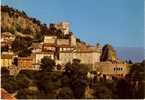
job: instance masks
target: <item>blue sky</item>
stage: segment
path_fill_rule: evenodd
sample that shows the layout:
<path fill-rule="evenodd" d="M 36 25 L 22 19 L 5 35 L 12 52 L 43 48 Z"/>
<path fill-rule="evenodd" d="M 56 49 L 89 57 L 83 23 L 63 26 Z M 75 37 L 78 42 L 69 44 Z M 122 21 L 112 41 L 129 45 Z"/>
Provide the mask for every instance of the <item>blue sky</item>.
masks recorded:
<path fill-rule="evenodd" d="M 6 4 L 12 7 L 16 8 L 20 10 L 24 10 L 29 16 L 34 17 L 35 17 L 41 21 L 47 23 L 47 24 L 52 23 L 64 21 L 69 21 L 71 24 L 71 31 L 75 33 L 76 36 L 83 40 L 93 44 L 98 43 L 102 44 L 103 45 L 109 43 L 110 43 L 114 46 L 118 47 L 122 46 L 123 47 L 143 47 L 144 45 L 144 0 L 1 0 L 2 4 Z"/>

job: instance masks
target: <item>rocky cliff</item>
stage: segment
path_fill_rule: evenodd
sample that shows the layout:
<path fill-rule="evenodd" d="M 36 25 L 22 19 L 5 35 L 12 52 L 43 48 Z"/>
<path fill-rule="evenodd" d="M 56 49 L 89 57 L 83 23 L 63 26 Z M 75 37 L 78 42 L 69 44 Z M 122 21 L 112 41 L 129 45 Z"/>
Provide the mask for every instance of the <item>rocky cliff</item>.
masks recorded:
<path fill-rule="evenodd" d="M 113 45 L 108 44 L 106 45 L 102 48 L 102 52 L 100 60 L 103 61 L 116 61 L 117 60 L 117 56 L 116 52 L 112 46 Z"/>

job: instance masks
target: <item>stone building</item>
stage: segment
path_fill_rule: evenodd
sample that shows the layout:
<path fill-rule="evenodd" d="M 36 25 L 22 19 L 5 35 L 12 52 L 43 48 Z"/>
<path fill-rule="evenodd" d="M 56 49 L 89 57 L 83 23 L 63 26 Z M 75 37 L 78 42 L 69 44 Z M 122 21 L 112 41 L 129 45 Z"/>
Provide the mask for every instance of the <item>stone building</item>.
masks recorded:
<path fill-rule="evenodd" d="M 81 61 L 81 63 L 87 64 L 92 66 L 91 70 L 92 69 L 93 71 L 94 67 L 93 69 L 95 63 L 98 62 L 100 62 L 100 52 L 91 50 L 82 50 L 78 51 L 80 50 L 77 50 L 73 49 L 75 50 L 70 50 L 70 48 L 64 51 L 60 51 L 60 60 L 63 64 L 67 64 L 65 63 L 70 62 L 74 59 L 80 59 Z"/>
<path fill-rule="evenodd" d="M 73 35 L 70 36 L 71 42 L 71 46 L 75 46 L 74 47 L 77 45 L 76 41 L 76 37 Z"/>
<path fill-rule="evenodd" d="M 12 66 L 13 56 L 14 56 L 13 52 L 2 52 L 1 57 L 1 67 L 8 67 Z"/>
<path fill-rule="evenodd" d="M 18 67 L 21 69 L 34 69 L 33 64 L 33 58 L 31 57 L 18 57 Z"/>
<path fill-rule="evenodd" d="M 69 22 L 62 22 L 55 24 L 56 29 L 61 30 L 64 35 L 69 34 L 70 26 Z"/>
<path fill-rule="evenodd" d="M 49 53 L 48 56 L 50 56 L 56 61 L 62 64 L 67 64 L 65 63 L 70 62 L 75 58 L 80 59 L 82 63 L 88 64 L 90 65 L 94 65 L 96 62 L 100 62 L 100 58 L 101 50 L 98 49 L 97 46 L 90 46 L 86 47 L 86 46 L 83 47 L 82 45 L 78 46 L 76 40 L 76 38 L 72 33 L 69 38 L 58 38 L 54 36 L 46 36 L 45 35 L 43 44 L 42 48 L 42 52 L 44 53 L 36 53 L 35 59 L 39 59 L 40 60 L 43 56 L 44 58 L 44 54 L 47 55 L 45 54 Z"/>
<path fill-rule="evenodd" d="M 33 61 L 33 65 L 34 69 L 38 69 L 38 71 L 41 63 L 41 59 L 45 56 L 47 56 L 51 58 L 52 59 L 54 59 L 54 52 L 37 52 L 33 54 L 32 53 Z"/>
<path fill-rule="evenodd" d="M 40 43 L 32 43 L 31 47 L 32 49 L 32 53 L 38 52 L 42 52 L 43 43 L 42 42 Z"/>
<path fill-rule="evenodd" d="M 1 34 L 1 42 L 5 42 L 3 41 L 7 42 L 11 42 L 14 41 L 15 37 L 14 35 L 8 32 L 5 32 Z"/>
<path fill-rule="evenodd" d="M 15 36 L 12 34 L 8 32 L 5 32 L 1 34 L 1 47 L 8 46 L 8 47 L 10 51 L 12 43 L 15 39 Z"/>
<path fill-rule="evenodd" d="M 45 34 L 44 39 L 44 43 L 55 44 L 56 42 L 57 36 L 46 36 Z"/>
<path fill-rule="evenodd" d="M 96 70 L 104 75 L 109 76 L 110 76 L 113 77 L 111 76 L 122 78 L 120 77 L 124 77 L 127 73 L 128 74 L 129 69 L 129 65 L 125 63 L 110 62 L 97 62 L 95 65 Z"/>

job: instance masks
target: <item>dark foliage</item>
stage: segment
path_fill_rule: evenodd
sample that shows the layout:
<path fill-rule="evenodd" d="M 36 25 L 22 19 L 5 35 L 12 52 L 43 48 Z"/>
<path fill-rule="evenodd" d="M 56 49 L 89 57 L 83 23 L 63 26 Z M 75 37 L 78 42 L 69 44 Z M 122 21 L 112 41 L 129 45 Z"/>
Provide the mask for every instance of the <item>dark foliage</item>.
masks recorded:
<path fill-rule="evenodd" d="M 40 33 L 37 33 L 34 37 L 33 43 L 34 42 L 42 42 L 44 39 L 44 35 Z"/>
<path fill-rule="evenodd" d="M 18 58 L 16 56 L 13 61 L 13 65 L 19 66 L 18 65 Z"/>
<path fill-rule="evenodd" d="M 10 50 L 9 49 L 9 46 L 7 45 L 3 46 L 1 46 L 1 52 L 6 51 Z"/>
<path fill-rule="evenodd" d="M 25 57 L 30 56 L 32 52 L 31 49 L 28 49 L 24 48 L 23 50 L 19 51 L 18 56 L 21 57 Z"/>
<path fill-rule="evenodd" d="M 73 99 L 74 98 L 72 90 L 68 87 L 64 87 L 60 89 L 59 93 L 56 98 L 59 99 Z"/>
<path fill-rule="evenodd" d="M 2 67 L 1 70 L 1 88 L 3 88 L 10 93 L 12 93 L 16 92 L 19 88 L 18 83 L 17 85 L 17 80 L 12 76 L 10 76 L 10 73 L 8 69 L 4 67 Z"/>
<path fill-rule="evenodd" d="M 23 37 L 17 36 L 13 42 L 12 45 L 12 49 L 14 52 L 23 51 L 21 50 L 26 49 L 31 46 L 32 42 L 32 39 L 29 37 Z"/>
<path fill-rule="evenodd" d="M 126 76 L 126 78 L 119 81 L 117 87 L 116 86 L 118 97 L 119 98 L 134 99 L 143 99 L 145 94 L 144 89 L 145 91 L 145 87 L 144 78 L 145 72 L 144 63 L 142 62 L 143 63 L 139 63 L 131 65 L 130 68 L 129 74 Z"/>
<path fill-rule="evenodd" d="M 80 60 L 75 59 L 71 65 L 71 63 L 67 63 L 65 67 L 66 67 L 64 74 L 68 76 L 67 77 L 69 78 L 69 87 L 72 89 L 74 97 L 78 99 L 83 98 L 84 96 L 85 89 L 88 83 L 87 84 L 87 79 L 86 75 L 87 77 L 87 73 L 88 69 L 87 71 L 87 66 L 81 64 L 80 61 Z"/>
<path fill-rule="evenodd" d="M 55 61 L 50 58 L 51 57 L 45 56 L 41 59 L 41 62 L 40 69 L 43 71 L 49 72 L 53 70 L 55 65 Z"/>
<path fill-rule="evenodd" d="M 1 70 L 1 76 L 9 76 L 10 74 L 9 70 L 5 67 L 2 67 Z"/>

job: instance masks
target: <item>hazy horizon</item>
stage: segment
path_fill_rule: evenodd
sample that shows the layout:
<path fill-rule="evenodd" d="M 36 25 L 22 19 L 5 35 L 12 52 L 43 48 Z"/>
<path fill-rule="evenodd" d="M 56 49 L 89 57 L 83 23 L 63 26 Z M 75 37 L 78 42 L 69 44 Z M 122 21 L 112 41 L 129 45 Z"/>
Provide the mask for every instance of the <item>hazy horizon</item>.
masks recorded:
<path fill-rule="evenodd" d="M 145 48 L 139 47 L 114 47 L 117 53 L 118 57 L 119 58 L 125 60 L 130 60 L 134 62 L 142 62 L 145 58 L 145 54 L 144 56 L 145 52 Z"/>

